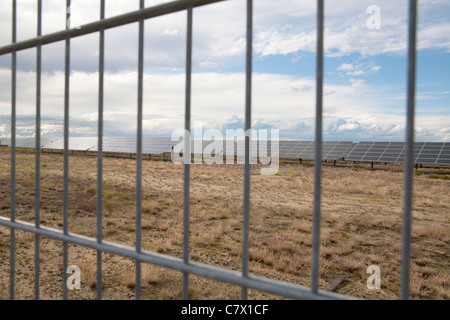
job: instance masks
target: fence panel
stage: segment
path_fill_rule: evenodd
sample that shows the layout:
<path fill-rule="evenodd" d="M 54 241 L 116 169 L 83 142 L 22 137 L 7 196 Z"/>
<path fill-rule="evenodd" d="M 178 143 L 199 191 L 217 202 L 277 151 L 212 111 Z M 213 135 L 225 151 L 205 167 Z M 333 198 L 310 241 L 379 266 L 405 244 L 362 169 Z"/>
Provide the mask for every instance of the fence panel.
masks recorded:
<path fill-rule="evenodd" d="M 36 38 L 17 42 L 17 0 L 12 0 L 12 39 L 10 44 L 0 48 L 0 55 L 11 54 L 11 170 L 10 218 L 0 217 L 0 224 L 11 229 L 10 249 L 10 298 L 14 300 L 15 284 L 15 231 L 20 230 L 35 234 L 35 298 L 39 300 L 40 236 L 49 237 L 63 242 L 63 271 L 68 267 L 68 244 L 80 245 L 97 251 L 97 282 L 96 291 L 97 299 L 102 299 L 102 253 L 109 253 L 136 260 L 136 280 L 135 291 L 136 299 L 141 299 L 141 263 L 148 263 L 177 270 L 183 273 L 182 298 L 188 300 L 189 274 L 196 275 L 241 286 L 241 299 L 248 299 L 248 289 L 256 289 L 288 298 L 301 299 L 349 299 L 353 298 L 318 289 L 321 210 L 322 151 L 324 28 L 324 0 L 317 0 L 316 132 L 315 148 L 314 196 L 311 288 L 251 275 L 249 271 L 250 193 L 251 189 L 250 172 L 250 137 L 246 135 L 245 144 L 244 186 L 243 194 L 242 271 L 238 272 L 189 261 L 190 197 L 190 163 L 184 162 L 183 259 L 141 250 L 142 189 L 142 149 L 144 26 L 145 20 L 185 10 L 187 17 L 185 119 L 185 128 L 188 133 L 191 129 L 191 92 L 193 8 L 220 2 L 225 0 L 179 0 L 144 9 L 144 0 L 140 0 L 140 10 L 105 19 L 105 1 L 101 0 L 99 20 L 72 30 L 68 24 L 66 30 L 42 36 L 42 0 L 37 1 L 38 26 Z M 136 246 L 132 248 L 103 241 L 102 235 L 103 141 L 105 30 L 135 22 L 139 23 L 137 130 L 136 175 Z M 69 118 L 70 40 L 76 37 L 99 32 L 98 150 L 97 155 L 97 222 L 96 239 L 68 233 L 69 167 Z M 41 72 L 41 46 L 65 40 L 64 144 L 63 230 L 58 230 L 40 226 L 40 192 Z M 37 73 L 36 96 L 35 221 L 34 225 L 16 220 L 15 194 L 16 186 L 16 93 L 17 51 L 36 47 Z M 401 298 L 406 300 L 409 296 L 409 286 L 410 258 L 414 128 L 417 0 L 410 0 L 409 21 L 407 132 L 405 171 Z M 245 130 L 251 129 L 252 95 L 252 74 L 253 0 L 247 0 Z M 67 300 L 67 287 L 63 285 L 63 298 Z M 63 272 L 63 284 L 67 281 L 67 274 Z M 70 7 L 71 1 L 67 0 L 66 6 Z M 65 19 L 70 20 L 69 10 Z M 188 144 L 184 150 L 191 150 Z"/>

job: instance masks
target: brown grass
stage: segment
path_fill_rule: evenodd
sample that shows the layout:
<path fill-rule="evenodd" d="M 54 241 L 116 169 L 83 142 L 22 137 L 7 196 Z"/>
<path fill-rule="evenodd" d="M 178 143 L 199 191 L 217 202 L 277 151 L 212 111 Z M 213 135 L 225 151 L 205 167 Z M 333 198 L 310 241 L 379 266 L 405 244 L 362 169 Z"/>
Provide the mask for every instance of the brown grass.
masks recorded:
<path fill-rule="evenodd" d="M 335 275 L 346 275 L 346 281 L 337 288 L 337 292 L 365 299 L 397 299 L 400 291 L 403 176 L 401 165 L 380 165 L 369 171 L 364 164 L 341 163 L 336 167 L 326 163 L 323 168 L 322 211 L 320 265 L 320 287 L 324 288 Z M 250 272 L 256 275 L 308 286 L 310 282 L 314 169 L 310 164 L 284 163 L 276 176 L 261 176 L 257 165 L 252 172 L 251 201 Z M 194 164 L 191 168 L 190 225 L 190 258 L 195 261 L 237 271 L 241 269 L 243 167 L 236 165 L 211 166 Z M 449 299 L 450 180 L 434 179 L 434 175 L 447 176 L 449 169 L 421 168 L 421 174 L 414 177 L 414 201 L 412 237 L 411 294 L 413 299 Z M 183 205 L 183 167 L 170 162 L 143 161 L 142 249 L 182 258 Z M 135 246 L 135 159 L 104 158 L 103 239 L 123 245 Z M 96 237 L 96 157 L 72 156 L 70 162 L 69 231 L 91 237 Z M 63 158 L 58 154 L 43 154 L 41 170 L 41 223 L 47 227 L 62 229 Z M 103 299 L 134 299 L 135 261 L 104 253 L 102 259 Z M 61 299 L 62 243 L 41 236 L 41 256 L 40 287 L 42 299 Z M 142 298 L 147 299 L 181 299 L 181 273 L 152 265 L 142 264 Z M 20 220 L 34 223 L 34 154 L 18 152 L 17 161 L 16 217 Z M 34 235 L 16 231 L 16 299 L 32 299 L 34 291 Z M 69 292 L 69 299 L 95 299 L 96 277 L 96 251 L 69 244 L 69 264 L 79 265 L 82 272 L 82 289 Z M 190 297 L 194 299 L 240 299 L 240 287 L 195 276 L 190 276 Z M 0 299 L 8 299 L 10 229 L 0 226 L 0 289 Z M 9 150 L 0 149 L 0 216 L 9 217 Z M 367 289 L 366 267 L 377 264 L 381 269 L 382 289 L 373 291 Z M 250 299 L 280 299 L 269 294 L 250 290 Z"/>

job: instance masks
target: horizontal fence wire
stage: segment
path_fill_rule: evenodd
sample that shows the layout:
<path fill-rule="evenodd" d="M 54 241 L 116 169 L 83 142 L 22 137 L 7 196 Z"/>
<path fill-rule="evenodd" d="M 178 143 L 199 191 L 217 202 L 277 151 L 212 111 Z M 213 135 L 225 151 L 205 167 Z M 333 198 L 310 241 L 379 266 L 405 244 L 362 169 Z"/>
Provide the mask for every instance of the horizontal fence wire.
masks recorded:
<path fill-rule="evenodd" d="M 177 270 L 183 273 L 182 299 L 189 299 L 189 274 L 200 276 L 241 286 L 241 299 L 248 299 L 247 289 L 254 289 L 293 299 L 351 299 L 355 298 L 318 289 L 319 269 L 321 180 L 322 128 L 324 13 L 324 0 L 317 0 L 317 23 L 316 128 L 315 151 L 315 167 L 311 288 L 281 281 L 251 275 L 248 271 L 250 207 L 250 136 L 246 136 L 245 149 L 242 257 L 242 271 L 238 272 L 205 264 L 189 261 L 189 199 L 190 171 L 189 162 L 185 162 L 184 172 L 183 257 L 179 259 L 166 255 L 141 250 L 142 154 L 142 125 L 144 54 L 144 20 L 181 11 L 187 11 L 186 73 L 185 128 L 189 133 L 191 126 L 191 92 L 193 8 L 219 2 L 225 0 L 179 0 L 144 9 L 144 0 L 140 0 L 140 10 L 105 19 L 105 1 L 101 0 L 100 11 L 100 20 L 72 29 L 68 25 L 66 30 L 42 36 L 42 0 L 37 2 L 38 12 L 37 38 L 16 42 L 17 28 L 17 2 L 12 0 L 12 39 L 11 44 L 0 48 L 0 55 L 12 54 L 11 67 L 11 121 L 10 218 L 0 217 L 0 225 L 11 228 L 10 273 L 10 298 L 14 300 L 15 284 L 15 230 L 35 233 L 35 299 L 39 299 L 39 237 L 44 236 L 63 242 L 63 271 L 68 267 L 68 244 L 74 244 L 97 250 L 97 299 L 102 299 L 102 253 L 105 252 L 136 260 L 136 282 L 135 293 L 138 300 L 141 296 L 141 272 L 140 263 L 148 263 Z M 104 75 L 104 30 L 135 22 L 139 23 L 137 128 L 136 191 L 136 244 L 134 248 L 102 241 L 103 109 L 104 93 L 103 89 Z M 70 39 L 95 32 L 99 32 L 98 148 L 97 181 L 97 238 L 91 238 L 69 233 L 68 222 L 69 172 L 69 129 Z M 64 151 L 63 231 L 40 226 L 40 183 L 41 51 L 42 45 L 65 40 Z M 36 47 L 36 129 L 35 224 L 17 221 L 15 215 L 16 161 L 16 91 L 17 51 Z M 407 134 L 405 165 L 404 205 L 402 255 L 401 298 L 408 300 L 410 264 L 412 184 L 414 131 L 415 74 L 416 54 L 417 0 L 410 0 L 409 12 Z M 253 6 L 253 0 L 247 0 L 246 91 L 245 104 L 246 130 L 251 128 L 251 122 Z M 62 272 L 63 299 L 67 299 L 66 274 Z M 70 11 L 65 16 L 70 22 Z M 66 5 L 70 8 L 71 1 L 67 0 Z"/>
<path fill-rule="evenodd" d="M 343 295 L 325 291 L 320 291 L 316 294 L 311 294 L 310 288 L 281 281 L 254 276 L 243 277 L 241 273 L 234 271 L 213 266 L 194 262 L 184 263 L 183 259 L 176 258 L 171 256 L 144 251 L 138 252 L 133 247 L 129 247 L 105 241 L 99 244 L 95 238 L 91 238 L 71 233 L 65 234 L 62 231 L 46 227 L 37 228 L 33 225 L 29 223 L 17 221 L 13 222 L 9 219 L 0 216 L 0 225 L 28 232 L 35 233 L 50 238 L 116 255 L 146 263 L 152 264 L 163 267 L 216 280 L 270 293 L 288 298 L 315 300 L 340 299 L 349 300 L 354 298 Z"/>
<path fill-rule="evenodd" d="M 0 55 L 11 53 L 17 51 L 37 47 L 35 46 L 48 44 L 64 40 L 68 38 L 73 38 L 97 32 L 101 30 L 105 30 L 125 25 L 143 20 L 157 17 L 185 10 L 191 7 L 193 8 L 210 4 L 230 0 L 179 0 L 135 11 L 84 25 L 58 32 L 27 40 L 15 43 L 15 41 L 11 44 L 0 48 Z"/>

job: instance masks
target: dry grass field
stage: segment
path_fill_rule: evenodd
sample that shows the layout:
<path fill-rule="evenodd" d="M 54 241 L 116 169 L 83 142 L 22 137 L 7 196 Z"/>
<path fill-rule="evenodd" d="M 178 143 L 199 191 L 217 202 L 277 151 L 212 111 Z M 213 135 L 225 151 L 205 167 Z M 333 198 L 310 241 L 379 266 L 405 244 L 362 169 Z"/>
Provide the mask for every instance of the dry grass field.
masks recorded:
<path fill-rule="evenodd" d="M 400 289 L 403 174 L 401 165 L 379 164 L 372 171 L 369 164 L 339 163 L 336 167 L 326 162 L 323 168 L 322 229 L 321 235 L 320 286 L 322 290 L 336 275 L 344 275 L 346 279 L 335 292 L 366 299 L 398 299 Z M 309 286 L 312 235 L 313 177 L 314 169 L 311 163 L 282 163 L 278 175 L 261 177 L 258 165 L 254 166 L 251 178 L 250 272 L 256 275 Z M 243 169 L 242 165 L 191 165 L 191 260 L 239 271 L 241 267 L 241 244 Z M 450 168 L 424 168 L 417 169 L 414 179 L 414 201 L 412 237 L 411 299 L 450 299 Z M 145 160 L 143 166 L 142 249 L 182 258 L 183 167 L 170 162 Z M 135 160 L 123 158 L 104 158 L 104 189 L 103 236 L 105 240 L 134 247 L 135 237 Z M 75 155 L 70 157 L 69 232 L 96 237 L 96 157 Z M 63 160 L 61 154 L 42 154 L 41 175 L 41 224 L 53 228 L 62 228 Z M 103 299 L 134 299 L 134 261 L 103 253 Z M 62 299 L 62 243 L 41 236 L 41 299 Z M 142 299 L 181 299 L 181 272 L 142 264 Z M 34 222 L 34 153 L 19 151 L 17 155 L 16 215 L 18 220 Z M 33 299 L 34 285 L 34 235 L 16 231 L 16 299 Z M 81 267 L 81 290 L 69 291 L 69 299 L 95 299 L 96 251 L 69 244 L 69 264 Z M 194 276 L 190 276 L 190 295 L 191 299 L 240 299 L 240 287 Z M 10 229 L 0 226 L 0 299 L 9 299 L 9 281 Z M 8 218 L 10 201 L 10 150 L 3 147 L 0 151 L 0 215 Z M 366 267 L 377 264 L 381 271 L 381 290 L 368 290 Z M 277 296 L 250 290 L 249 299 L 283 299 Z"/>

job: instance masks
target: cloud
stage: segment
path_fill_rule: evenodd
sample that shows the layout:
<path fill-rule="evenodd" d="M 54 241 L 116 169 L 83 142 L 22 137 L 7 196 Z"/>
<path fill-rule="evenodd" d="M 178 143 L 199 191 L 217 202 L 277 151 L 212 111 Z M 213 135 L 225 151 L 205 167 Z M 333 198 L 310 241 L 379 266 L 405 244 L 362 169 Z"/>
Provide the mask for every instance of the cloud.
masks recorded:
<path fill-rule="evenodd" d="M 354 88 L 358 88 L 363 87 L 367 84 L 365 84 L 366 81 L 362 79 L 350 79 L 349 82 L 351 83 L 351 87 Z"/>
<path fill-rule="evenodd" d="M 165 29 L 162 34 L 162 35 L 169 36 L 174 36 L 178 35 L 179 31 L 178 33 L 178 30 L 174 29 Z"/>
<path fill-rule="evenodd" d="M 384 90 L 367 85 L 363 79 L 350 78 L 349 82 L 337 85 L 326 84 L 323 91 L 329 94 L 324 96 L 324 139 L 336 140 L 402 140 L 404 133 L 404 103 L 397 104 L 398 99 L 389 99 Z M 280 129 L 280 137 L 296 139 L 314 139 L 315 117 L 315 79 L 277 74 L 255 73 L 253 77 L 253 95 L 252 124 L 255 128 Z M 205 128 L 229 129 L 244 128 L 245 102 L 245 73 L 194 73 L 192 79 L 192 122 L 201 121 Z M 159 74 L 144 74 L 144 136 L 169 136 L 174 129 L 184 128 L 185 74 L 163 73 Z M 104 125 L 105 135 L 132 136 L 136 135 L 137 111 L 137 72 L 120 74 L 110 73 L 105 74 L 105 98 Z M 98 74 L 92 73 L 73 72 L 71 76 L 70 113 L 70 136 L 95 136 L 97 132 Z M 42 100 L 42 133 L 46 136 L 62 136 L 64 95 L 62 73 L 44 73 L 43 77 Z M 35 96 L 34 88 L 35 74 L 31 72 L 18 72 L 19 79 L 17 121 L 19 136 L 33 136 L 35 128 Z M 445 115 L 433 115 L 420 113 L 416 119 L 418 140 L 441 141 L 448 139 L 448 125 L 450 118 Z M 0 135 L 7 136 L 10 131 L 10 93 L 2 90 L 0 94 Z M 0 81 L 10 79 L 10 71 L 0 69 Z"/>
<path fill-rule="evenodd" d="M 381 30 L 369 30 L 366 23 L 369 16 L 366 11 L 373 1 L 340 0 L 327 2 L 326 11 L 325 40 L 326 54 L 330 57 L 341 57 L 356 53 L 365 57 L 383 54 L 405 54 L 407 45 L 407 7 L 405 2 L 381 0 L 376 3 L 381 8 Z M 301 52 L 314 53 L 316 49 L 316 4 L 309 0 L 285 1 L 282 7 L 273 1 L 261 0 L 254 4 L 254 49 L 259 57 L 293 54 L 302 56 Z M 245 3 L 241 1 L 225 1 L 225 2 L 194 9 L 194 68 L 209 69 L 225 68 L 244 61 L 245 47 Z M 181 12 L 145 21 L 145 68 L 169 70 L 184 70 L 186 37 L 186 12 Z M 450 53 L 450 25 L 447 20 L 450 7 L 447 1 L 426 1 L 420 4 L 420 22 L 418 30 L 418 49 L 443 49 Z M 106 31 L 106 69 L 111 72 L 131 71 L 137 68 L 137 23 Z M 72 70 L 93 72 L 97 69 L 98 59 L 98 34 L 72 39 Z M 65 2 L 48 0 L 43 5 L 43 33 L 47 34 L 65 29 Z M 19 2 L 18 19 L 18 41 L 36 37 L 36 10 L 34 2 Z M 87 0 L 80 0 L 73 3 L 71 21 L 73 25 L 81 25 L 97 20 L 99 15 L 99 3 Z M 44 68 L 48 71 L 54 71 L 61 67 L 64 55 L 64 45 L 53 44 L 44 47 Z M 107 3 L 105 16 L 109 17 L 139 9 L 136 2 L 113 0 Z M 11 31 L 11 10 L 1 10 L 0 15 L 0 45 L 9 43 Z M 34 50 L 21 53 L 22 57 L 19 67 L 25 70 L 33 68 L 35 60 Z M 60 61 L 55 66 L 54 61 Z M 153 2 L 147 6 L 157 4 Z"/>
<path fill-rule="evenodd" d="M 342 78 L 344 74 L 347 76 L 364 76 L 370 74 L 374 74 L 378 73 L 381 69 L 381 66 L 376 66 L 372 60 L 366 61 L 365 62 L 362 58 L 352 63 L 343 63 L 335 70 L 343 72 L 339 74 Z"/>
<path fill-rule="evenodd" d="M 439 24 L 431 24 L 423 26 L 420 30 L 418 34 L 418 49 L 424 49 L 432 47 L 439 49 L 444 49 L 448 52 L 450 52 L 450 23 L 441 23 Z"/>
<path fill-rule="evenodd" d="M 342 71 L 350 71 L 354 70 L 354 68 L 353 64 L 349 63 L 344 63 L 338 67 L 337 70 Z"/>

